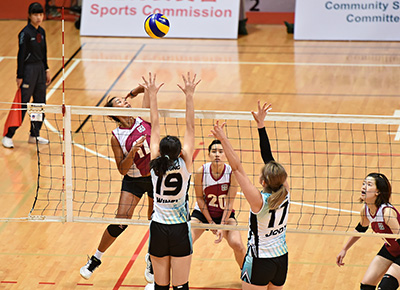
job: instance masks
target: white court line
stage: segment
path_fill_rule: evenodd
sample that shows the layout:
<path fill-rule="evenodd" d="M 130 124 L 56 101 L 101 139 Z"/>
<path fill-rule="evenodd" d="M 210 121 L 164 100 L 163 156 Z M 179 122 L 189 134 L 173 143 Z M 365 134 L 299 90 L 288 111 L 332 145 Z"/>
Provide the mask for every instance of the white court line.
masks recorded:
<path fill-rule="evenodd" d="M 343 212 L 351 213 L 355 214 L 359 214 L 359 212 L 357 211 L 353 211 L 341 209 L 336 208 L 328 207 L 319 206 L 310 204 L 302 203 L 298 202 L 290 201 L 290 205 L 291 204 L 302 206 L 316 208 L 324 209 L 329 210 Z"/>
<path fill-rule="evenodd" d="M 295 205 L 309 207 L 313 208 L 317 208 L 327 210 L 337 211 L 341 212 L 345 212 L 355 214 L 359 214 L 359 211 L 353 211 L 342 209 L 337 208 L 320 206 L 311 204 L 304 203 L 298 202 L 290 201 L 290 204 L 294 204 Z M 237 194 L 244 196 L 243 192 L 237 192 Z M 194 186 L 194 183 L 192 183 L 190 184 Z"/>
<path fill-rule="evenodd" d="M 0 57 L 0 63 L 4 58 L 5 57 Z"/>
<path fill-rule="evenodd" d="M 73 145 L 101 158 L 103 158 L 110 161 L 115 163 L 115 160 L 99 153 L 84 146 L 78 143 L 72 142 Z M 52 96 L 57 89 L 62 85 L 63 79 L 61 77 L 46 96 L 46 100 L 48 101 Z M 64 75 L 64 81 L 68 76 L 76 67 L 81 61 L 80 59 L 76 59 L 72 64 L 67 70 Z M 62 134 L 55 128 L 45 119 L 44 122 L 49 129 L 55 133 L 62 137 Z"/>
<path fill-rule="evenodd" d="M 57 89 L 62 85 L 63 79 L 63 78 L 60 78 L 57 82 L 52 88 L 50 91 L 46 96 L 46 101 L 48 101 L 52 96 Z M 70 67 L 67 70 L 64 75 L 64 78 L 65 80 L 67 77 L 75 68 L 81 61 L 81 60 L 77 59 L 79 60 L 74 60 L 74 61 Z"/>
<path fill-rule="evenodd" d="M 114 162 L 115 164 L 115 160 L 99 153 L 84 146 L 78 143 L 76 143 L 73 141 L 72 140 L 72 144 L 77 147 L 92 154 L 101 158 L 103 158 L 111 162 Z M 45 119 L 46 126 L 52 131 L 57 134 L 62 138 L 62 134 L 48 122 Z"/>
<path fill-rule="evenodd" d="M 239 65 L 237 64 L 246 65 L 270 65 L 293 66 L 332 66 L 353 67 L 400 67 L 400 64 L 360 64 L 338 63 L 307 63 L 285 62 L 251 62 L 229 61 L 230 62 L 224 61 L 186 61 L 164 60 L 134 60 L 134 62 L 139 63 L 179 63 L 190 64 L 194 63 L 201 64 L 228 64 Z"/>
<path fill-rule="evenodd" d="M 400 67 L 400 64 L 362 64 L 340 63 L 312 63 L 290 62 L 252 62 L 230 61 L 201 61 L 189 60 L 185 61 L 173 60 L 137 60 L 137 59 L 132 62 L 139 63 L 160 63 L 183 64 L 205 64 L 203 65 L 211 64 L 242 65 L 250 65 L 289 66 L 320 66 L 343 67 L 391 67 L 395 68 Z M 102 59 L 80 58 L 73 58 L 77 60 L 89 62 L 128 62 L 131 60 L 125 59 Z M 16 59 L 16 57 L 2 57 L 8 59 Z M 60 60 L 60 58 L 48 58 L 54 60 Z"/>

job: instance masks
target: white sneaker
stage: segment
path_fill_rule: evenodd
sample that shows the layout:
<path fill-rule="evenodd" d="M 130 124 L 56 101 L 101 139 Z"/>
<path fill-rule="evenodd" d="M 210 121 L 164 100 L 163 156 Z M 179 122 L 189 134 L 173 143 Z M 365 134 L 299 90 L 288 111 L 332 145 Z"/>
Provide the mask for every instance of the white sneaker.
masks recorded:
<path fill-rule="evenodd" d="M 49 144 L 49 140 L 46 139 L 42 137 L 39 137 L 29 136 L 28 143 L 35 144 L 36 144 L 36 138 L 39 145 L 40 144 L 45 144 L 43 145 Z"/>
<path fill-rule="evenodd" d="M 84 279 L 88 280 L 91 276 L 92 275 L 94 270 L 100 266 L 101 262 L 100 260 L 93 256 L 88 260 L 87 264 L 80 269 L 80 274 Z"/>
<path fill-rule="evenodd" d="M 154 283 L 150 283 L 146 285 L 144 289 L 145 290 L 154 290 L 155 288 Z"/>
<path fill-rule="evenodd" d="M 12 138 L 11 138 L 4 136 L 2 140 L 2 145 L 6 148 L 14 148 L 14 144 L 13 143 Z"/>
<path fill-rule="evenodd" d="M 154 283 L 154 275 L 149 253 L 148 253 L 145 255 L 146 267 L 144 274 L 145 278 L 148 283 Z"/>

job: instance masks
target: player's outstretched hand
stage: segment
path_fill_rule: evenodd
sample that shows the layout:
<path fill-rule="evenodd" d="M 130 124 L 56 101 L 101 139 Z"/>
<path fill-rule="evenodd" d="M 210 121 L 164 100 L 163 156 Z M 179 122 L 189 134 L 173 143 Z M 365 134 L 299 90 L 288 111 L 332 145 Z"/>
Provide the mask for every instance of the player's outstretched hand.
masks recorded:
<path fill-rule="evenodd" d="M 226 138 L 226 137 L 225 133 L 223 129 L 226 123 L 225 122 L 220 125 L 219 124 L 219 120 L 217 120 L 216 123 L 211 131 L 212 135 L 217 139 L 221 141 L 222 139 Z"/>
<path fill-rule="evenodd" d="M 155 73 L 153 77 L 151 72 L 149 72 L 149 77 L 147 81 L 143 75 L 142 78 L 144 82 L 143 84 L 138 84 L 141 86 L 146 90 L 147 90 L 149 94 L 151 97 L 156 96 L 159 90 L 164 84 L 165 83 L 161 83 L 161 84 L 157 86 L 155 82 L 156 80 L 156 75 Z"/>
<path fill-rule="evenodd" d="M 272 108 L 272 104 L 269 104 L 265 102 L 261 108 L 261 105 L 259 100 L 258 103 L 258 110 L 257 112 L 251 111 L 252 114 L 254 118 L 257 123 L 258 128 L 263 128 L 264 126 L 264 120 L 267 114 Z"/>
<path fill-rule="evenodd" d="M 196 81 L 196 76 L 198 75 L 194 74 L 193 80 L 192 77 L 191 79 L 190 72 L 187 73 L 187 79 L 183 74 L 182 77 L 184 82 L 184 86 L 182 86 L 179 84 L 176 85 L 184 92 L 186 96 L 191 95 L 191 97 L 194 93 L 196 87 L 200 82 L 201 80 Z"/>

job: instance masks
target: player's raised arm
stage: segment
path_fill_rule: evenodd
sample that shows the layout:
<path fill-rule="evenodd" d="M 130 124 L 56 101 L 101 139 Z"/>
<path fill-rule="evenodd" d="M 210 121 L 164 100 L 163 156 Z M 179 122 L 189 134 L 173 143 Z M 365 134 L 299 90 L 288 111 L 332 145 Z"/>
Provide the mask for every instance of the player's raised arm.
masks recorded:
<path fill-rule="evenodd" d="M 259 141 L 260 149 L 263 160 L 265 164 L 269 162 L 270 161 L 275 160 L 272 154 L 271 148 L 268 136 L 265 128 L 264 121 L 267 114 L 271 109 L 272 105 L 270 104 L 264 103 L 262 107 L 259 100 L 258 103 L 258 108 L 257 112 L 251 111 L 253 112 L 251 112 L 257 124 L 259 136 Z"/>
<path fill-rule="evenodd" d="M 184 82 L 183 86 L 177 84 L 180 89 L 184 92 L 186 99 L 186 125 L 184 141 L 183 145 L 182 156 L 186 164 L 187 168 L 190 168 L 192 164 L 192 160 L 194 151 L 195 129 L 194 120 L 194 99 L 193 101 L 195 89 L 201 80 L 196 81 L 196 73 L 192 78 L 189 71 L 186 78 L 183 74 L 182 77 Z"/>
<path fill-rule="evenodd" d="M 250 205 L 252 212 L 259 212 L 263 205 L 263 199 L 258 189 L 252 184 L 245 171 L 243 167 L 237 154 L 235 153 L 233 148 L 226 136 L 223 130 L 224 124 L 220 126 L 218 120 L 211 131 L 215 138 L 220 140 L 225 152 L 225 155 L 239 184 L 240 185 L 245 196 Z"/>
<path fill-rule="evenodd" d="M 157 94 L 159 90 L 164 84 L 164 82 L 157 86 L 155 83 L 156 79 L 156 74 L 152 75 L 150 71 L 148 81 L 144 76 L 142 77 L 144 82 L 142 85 L 145 90 L 145 95 L 148 94 L 149 101 L 150 107 L 150 117 L 152 126 L 152 130 L 150 146 L 151 150 L 151 159 L 156 158 L 159 154 L 160 131 L 159 118 L 158 108 L 157 101 Z"/>

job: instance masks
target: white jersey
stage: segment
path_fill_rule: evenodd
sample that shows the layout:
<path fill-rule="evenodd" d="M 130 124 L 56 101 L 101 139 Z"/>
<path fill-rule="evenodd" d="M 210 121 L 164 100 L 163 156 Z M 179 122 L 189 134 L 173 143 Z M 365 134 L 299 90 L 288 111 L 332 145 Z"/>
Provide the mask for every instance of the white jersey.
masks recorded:
<path fill-rule="evenodd" d="M 155 174 L 154 170 L 151 170 L 151 174 L 154 191 L 154 211 L 152 216 L 152 220 L 164 224 L 177 224 L 187 222 L 189 221 L 188 194 L 191 174 L 187 170 L 186 165 L 183 159 L 179 157 L 171 168 L 170 167 L 161 179 Z"/>
<path fill-rule="evenodd" d="M 137 177 L 148 176 L 150 172 L 150 150 L 149 146 L 151 133 L 151 124 L 145 121 L 138 116 L 131 128 L 123 128 L 119 127 L 113 130 L 112 133 L 118 141 L 125 157 L 129 154 L 129 152 L 134 145 L 137 139 L 146 134 L 146 139 L 141 147 L 135 154 L 133 163 L 127 174 L 128 176 L 133 177 Z"/>
<path fill-rule="evenodd" d="M 250 254 L 258 258 L 269 258 L 282 256 L 288 252 L 286 241 L 286 230 L 290 199 L 290 194 L 288 193 L 285 199 L 278 208 L 274 210 L 270 210 L 268 204 L 267 199 L 272 194 L 261 192 L 263 199 L 263 206 L 257 214 L 250 211 L 248 241 L 248 247 L 251 248 Z"/>

